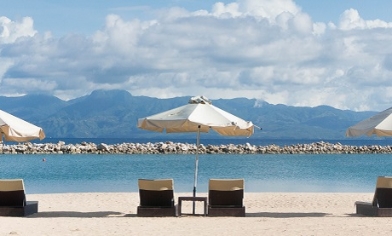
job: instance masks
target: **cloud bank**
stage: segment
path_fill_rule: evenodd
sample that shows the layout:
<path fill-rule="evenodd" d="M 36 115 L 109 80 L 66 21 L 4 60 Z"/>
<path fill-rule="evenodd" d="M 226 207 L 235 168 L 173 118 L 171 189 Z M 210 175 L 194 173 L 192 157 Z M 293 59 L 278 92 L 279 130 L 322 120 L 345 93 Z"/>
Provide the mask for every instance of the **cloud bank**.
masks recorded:
<path fill-rule="evenodd" d="M 153 20 L 132 19 L 126 20 L 117 15 L 108 15 L 103 21 L 103 26 L 91 35 L 69 34 L 59 37 L 53 37 L 50 32 L 37 32 L 34 28 L 34 19 L 27 17 L 17 21 L 0 15 L 0 94 L 4 96 L 14 96 L 32 93 L 52 94 L 63 99 L 69 99 L 85 95 L 96 89 L 124 89 L 133 94 L 164 98 L 178 96 L 206 95 L 209 99 L 243 97 L 260 99 L 270 103 L 303 106 L 329 105 L 340 109 L 361 110 L 382 110 L 392 106 L 392 22 L 386 22 L 379 19 L 363 19 L 356 9 L 348 9 L 342 13 L 336 24 L 329 22 L 316 22 L 292 0 L 240 0 L 227 4 L 217 2 L 208 9 L 193 11 L 180 8 L 157 9 Z"/>

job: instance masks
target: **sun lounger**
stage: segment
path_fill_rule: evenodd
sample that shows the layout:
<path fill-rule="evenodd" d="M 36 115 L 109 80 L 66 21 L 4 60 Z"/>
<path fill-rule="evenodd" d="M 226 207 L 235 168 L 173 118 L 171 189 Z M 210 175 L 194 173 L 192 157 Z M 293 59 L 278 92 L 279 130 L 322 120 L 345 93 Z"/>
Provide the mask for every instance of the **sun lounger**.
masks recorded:
<path fill-rule="evenodd" d="M 209 179 L 208 206 L 208 216 L 245 216 L 245 206 L 243 206 L 244 188 L 244 179 Z"/>
<path fill-rule="evenodd" d="M 372 202 L 362 202 L 358 201 L 355 203 L 356 207 L 356 213 L 366 216 L 370 216 L 391 217 L 392 215 L 392 177 L 380 176 L 377 180 L 376 188 L 373 200 Z"/>
<path fill-rule="evenodd" d="M 22 179 L 0 179 L 0 216 L 27 216 L 38 212 L 38 201 L 26 201 L 26 197 L 25 193 L 24 184 Z"/>
<path fill-rule="evenodd" d="M 137 208 L 137 215 L 140 216 L 154 217 L 169 216 L 176 216 L 176 208 L 174 203 L 173 180 L 171 179 L 156 179 L 152 180 L 144 179 L 139 179 L 138 182 L 139 188 L 140 204 Z"/>

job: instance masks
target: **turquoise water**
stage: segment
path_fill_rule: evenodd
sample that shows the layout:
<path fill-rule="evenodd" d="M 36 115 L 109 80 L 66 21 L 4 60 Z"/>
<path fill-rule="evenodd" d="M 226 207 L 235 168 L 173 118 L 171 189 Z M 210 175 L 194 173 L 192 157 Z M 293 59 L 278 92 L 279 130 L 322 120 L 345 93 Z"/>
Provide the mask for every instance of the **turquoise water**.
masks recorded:
<path fill-rule="evenodd" d="M 200 155 L 197 192 L 207 192 L 208 178 L 245 178 L 245 190 L 249 192 L 373 192 L 377 176 L 384 175 L 392 175 L 392 155 L 378 154 L 346 155 L 342 154 L 312 155 Z M 0 178 L 23 178 L 28 193 L 96 192 L 137 192 L 137 178 L 173 178 L 176 192 L 192 192 L 193 184 L 195 155 L 89 155 L 0 155 Z M 41 160 L 45 158 L 45 163 Z"/>

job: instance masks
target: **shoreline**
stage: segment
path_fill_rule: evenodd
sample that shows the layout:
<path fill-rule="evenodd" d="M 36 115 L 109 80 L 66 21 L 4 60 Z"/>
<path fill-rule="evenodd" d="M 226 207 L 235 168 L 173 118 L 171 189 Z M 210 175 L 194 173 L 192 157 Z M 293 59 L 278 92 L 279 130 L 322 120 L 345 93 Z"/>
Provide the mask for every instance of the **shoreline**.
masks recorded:
<path fill-rule="evenodd" d="M 390 217 L 364 217 L 355 214 L 355 201 L 371 201 L 374 193 L 271 193 L 244 193 L 244 205 L 246 209 L 246 217 L 213 217 L 191 216 L 187 215 L 179 217 L 137 217 L 136 210 L 139 200 L 139 193 L 92 193 L 36 194 L 27 194 L 27 200 L 39 201 L 39 208 L 37 213 L 27 217 L 0 217 L 2 224 L 0 235 L 123 235 L 127 234 L 134 235 L 233 235 L 384 235 L 390 234 Z M 175 193 L 175 201 L 177 205 L 179 196 L 190 196 L 191 192 Z M 184 202 L 183 207 L 184 213 L 191 212 L 191 202 L 187 206 Z M 202 206 L 196 205 L 196 213 L 201 212 Z M 206 196 L 206 193 L 200 193 L 199 196 Z"/>
<path fill-rule="evenodd" d="M 79 144 L 66 144 L 63 140 L 56 143 L 32 143 L 30 142 L 18 144 L 4 144 L 0 145 L 0 153 L 3 154 L 194 154 L 197 152 L 200 154 L 392 154 L 392 146 L 388 145 L 363 145 L 359 146 L 349 145 L 344 145 L 340 143 L 331 143 L 322 141 L 305 144 L 299 144 L 279 146 L 274 144 L 268 145 L 251 145 L 250 143 L 240 144 L 236 144 L 206 145 L 200 144 L 198 150 L 195 144 L 168 141 L 164 142 L 146 143 L 125 143 L 113 144 L 82 142 Z"/>

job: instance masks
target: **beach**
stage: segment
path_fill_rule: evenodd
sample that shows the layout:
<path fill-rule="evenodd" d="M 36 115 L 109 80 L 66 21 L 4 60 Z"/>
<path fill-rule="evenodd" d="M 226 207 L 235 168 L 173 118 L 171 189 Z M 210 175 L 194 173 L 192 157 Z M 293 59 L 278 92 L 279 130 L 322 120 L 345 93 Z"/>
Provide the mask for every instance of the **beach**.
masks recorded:
<path fill-rule="evenodd" d="M 390 235 L 392 231 L 392 222 L 389 217 L 381 218 L 359 216 L 355 214 L 355 201 L 371 201 L 374 193 L 253 193 L 255 192 L 245 193 L 244 202 L 246 209 L 246 217 L 212 217 L 194 216 L 187 214 L 180 217 L 137 217 L 136 212 L 139 201 L 139 195 L 135 192 L 101 192 L 97 193 L 70 193 L 48 194 L 27 194 L 27 200 L 34 201 L 39 201 L 38 213 L 25 217 L 0 217 L 0 235 L 199 235 L 339 235 Z M 191 203 L 183 202 L 183 213 L 191 213 Z M 179 196 L 190 196 L 192 193 L 175 193 L 176 204 Z M 202 214 L 202 205 L 196 204 L 196 213 Z M 199 193 L 198 196 L 207 196 L 207 193 Z"/>

